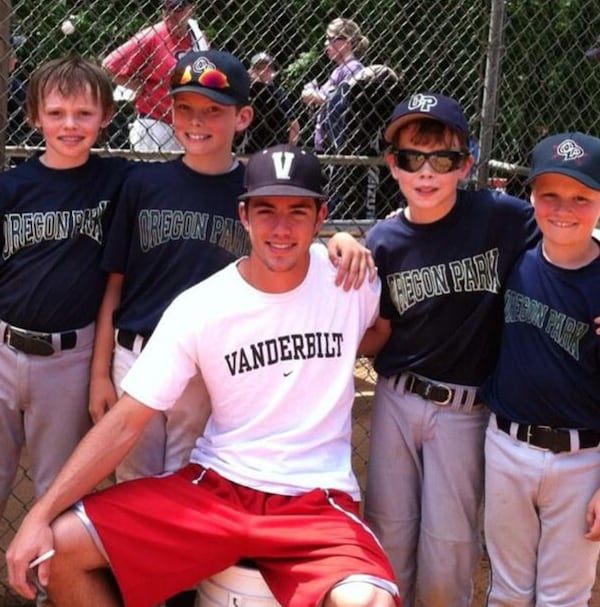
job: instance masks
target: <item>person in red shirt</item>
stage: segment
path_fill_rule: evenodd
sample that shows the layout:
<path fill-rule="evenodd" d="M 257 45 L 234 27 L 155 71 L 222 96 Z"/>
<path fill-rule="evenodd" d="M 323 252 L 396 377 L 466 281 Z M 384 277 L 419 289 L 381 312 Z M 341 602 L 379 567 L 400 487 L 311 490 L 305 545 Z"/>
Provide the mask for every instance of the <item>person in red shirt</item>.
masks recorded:
<path fill-rule="evenodd" d="M 133 150 L 143 152 L 181 151 L 182 147 L 175 137 L 172 129 L 171 102 L 168 93 L 169 75 L 176 63 L 178 57 L 191 50 L 206 50 L 210 47 L 207 39 L 191 19 L 194 8 L 193 0 L 163 0 L 161 21 L 142 30 L 109 54 L 102 63 L 103 67 L 109 71 L 117 84 L 127 87 L 135 91 L 136 117 L 131 128 L 129 138 Z"/>

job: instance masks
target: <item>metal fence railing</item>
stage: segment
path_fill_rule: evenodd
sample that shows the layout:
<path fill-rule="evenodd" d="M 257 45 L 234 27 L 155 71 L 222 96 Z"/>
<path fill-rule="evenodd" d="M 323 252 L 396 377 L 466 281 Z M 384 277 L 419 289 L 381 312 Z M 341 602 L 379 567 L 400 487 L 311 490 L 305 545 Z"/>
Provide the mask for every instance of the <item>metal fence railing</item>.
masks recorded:
<path fill-rule="evenodd" d="M 340 88 L 336 142 L 327 141 L 321 157 L 331 177 L 330 230 L 346 228 L 361 236 L 374 221 L 401 205 L 397 189 L 383 163 L 380 130 L 394 103 L 412 92 L 431 90 L 459 98 L 470 120 L 474 149 L 479 151 L 479 166 L 474 178 L 481 186 L 492 182 L 516 195 L 525 195 L 524 179 L 530 147 L 548 132 L 579 130 L 600 136 L 600 58 L 585 55 L 600 33 L 600 13 L 597 0 L 444 0 L 388 2 L 381 0 L 292 0 L 276 3 L 259 0 L 197 1 L 190 16 L 213 47 L 231 51 L 249 67 L 256 53 L 266 53 L 272 57 L 276 80 L 288 101 L 283 119 L 268 103 L 258 108 L 259 91 L 255 96 L 257 113 L 274 137 L 289 137 L 289 122 L 297 121 L 297 143 L 310 148 L 314 142 L 316 108 L 302 101 L 303 86 L 312 81 L 323 85 L 336 64 L 324 51 L 328 24 L 340 16 L 355 21 L 370 44 L 359 60 L 369 68 Z M 0 0 L 0 166 L 7 168 L 42 145 L 39 135 L 24 121 L 22 96 L 31 71 L 48 59 L 75 53 L 101 61 L 142 29 L 160 24 L 162 3 L 155 0 Z M 147 154 L 131 149 L 130 129 L 137 116 L 131 91 L 121 87 L 115 89 L 117 112 L 103 143 L 103 153 L 126 154 L 141 158 L 168 157 L 165 150 Z M 357 403 L 355 425 L 355 463 L 363 481 L 368 435 L 368 411 L 373 372 L 364 360 L 357 367 Z M 10 504 L 0 520 L 0 558 L 31 499 L 25 460 Z M 0 561 L 0 607 L 17 604 L 6 591 L 3 557 Z M 134 73 L 145 81 L 159 66 L 149 62 Z M 236 143 L 239 154 L 248 151 L 248 137 L 243 137 Z"/>

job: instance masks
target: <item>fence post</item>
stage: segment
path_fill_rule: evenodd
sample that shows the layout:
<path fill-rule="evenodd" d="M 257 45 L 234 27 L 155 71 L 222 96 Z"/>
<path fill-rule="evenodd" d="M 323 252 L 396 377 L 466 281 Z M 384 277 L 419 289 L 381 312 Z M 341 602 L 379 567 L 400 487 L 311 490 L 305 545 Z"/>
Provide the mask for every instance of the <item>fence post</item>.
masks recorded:
<path fill-rule="evenodd" d="M 480 160 L 478 172 L 478 183 L 480 187 L 486 187 L 488 182 L 489 164 L 494 134 L 502 56 L 503 52 L 503 34 L 505 11 L 505 0 L 492 0 L 490 18 L 483 91 L 482 112 L 480 131 Z"/>
<path fill-rule="evenodd" d="M 7 113 L 7 105 L 10 92 L 10 77 L 8 65 L 12 51 L 10 43 L 10 28 L 12 8 L 11 0 L 0 0 L 0 171 L 4 170 L 6 165 L 6 141 Z"/>

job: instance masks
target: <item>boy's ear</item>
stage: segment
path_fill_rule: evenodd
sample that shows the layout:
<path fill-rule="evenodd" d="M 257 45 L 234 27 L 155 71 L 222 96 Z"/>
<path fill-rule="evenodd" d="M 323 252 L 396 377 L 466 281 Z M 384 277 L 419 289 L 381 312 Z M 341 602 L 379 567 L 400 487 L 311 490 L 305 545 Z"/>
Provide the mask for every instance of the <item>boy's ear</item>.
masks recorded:
<path fill-rule="evenodd" d="M 238 111 L 236 115 L 236 132 L 240 132 L 248 128 L 252 122 L 254 115 L 254 111 L 251 105 L 246 105 L 241 107 Z"/>
<path fill-rule="evenodd" d="M 25 117 L 25 118 L 27 122 L 32 128 L 37 129 L 39 130 L 41 126 L 38 121 L 37 118 L 27 113 Z"/>
<path fill-rule="evenodd" d="M 535 207 L 535 194 L 533 188 L 532 188 L 530 192 L 530 197 L 529 197 L 531 205 L 534 207 Z"/>
<path fill-rule="evenodd" d="M 384 153 L 384 159 L 389 169 L 392 170 L 395 168 L 395 160 L 394 155 L 392 150 L 388 148 Z"/>

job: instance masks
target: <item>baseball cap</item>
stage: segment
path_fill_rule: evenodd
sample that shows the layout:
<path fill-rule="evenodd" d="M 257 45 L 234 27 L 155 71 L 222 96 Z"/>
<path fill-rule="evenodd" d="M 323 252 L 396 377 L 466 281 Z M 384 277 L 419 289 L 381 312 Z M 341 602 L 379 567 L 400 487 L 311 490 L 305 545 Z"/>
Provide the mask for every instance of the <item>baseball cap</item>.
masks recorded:
<path fill-rule="evenodd" d="M 264 63 L 273 64 L 274 61 L 272 56 L 265 52 L 261 52 L 252 56 L 250 63 L 252 68 L 253 67 L 260 63 Z"/>
<path fill-rule="evenodd" d="M 586 51 L 585 50 L 585 55 L 589 57 L 595 57 L 600 55 L 600 35 L 596 40 L 594 46 Z"/>
<path fill-rule="evenodd" d="M 325 183 L 318 158 L 312 153 L 290 144 L 280 144 L 255 153 L 250 158 L 246 167 L 245 178 L 246 193 L 240 196 L 241 201 L 251 197 L 262 196 L 288 196 L 311 197 L 325 199 L 323 188 Z"/>
<path fill-rule="evenodd" d="M 427 92 L 415 94 L 399 103 L 394 110 L 392 115 L 385 128 L 384 138 L 388 143 L 392 142 L 395 134 L 402 125 L 419 118 L 430 118 L 445 124 L 468 137 L 468 124 L 460 104 L 456 100 L 440 94 Z"/>
<path fill-rule="evenodd" d="M 226 105 L 245 104 L 249 103 L 250 85 L 250 79 L 246 70 L 241 62 L 228 52 L 210 49 L 206 51 L 188 52 L 179 59 L 171 75 L 170 86 L 170 93 L 187 92 L 195 92 L 206 96 L 219 103 Z"/>
<path fill-rule="evenodd" d="M 558 173 L 573 178 L 594 190 L 600 190 L 600 139 L 580 132 L 572 132 L 553 135 L 543 139 L 534 148 L 531 155 L 531 165 L 528 179 L 528 183 L 541 174 Z"/>

